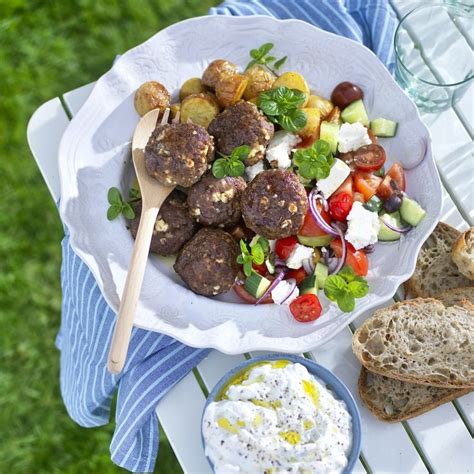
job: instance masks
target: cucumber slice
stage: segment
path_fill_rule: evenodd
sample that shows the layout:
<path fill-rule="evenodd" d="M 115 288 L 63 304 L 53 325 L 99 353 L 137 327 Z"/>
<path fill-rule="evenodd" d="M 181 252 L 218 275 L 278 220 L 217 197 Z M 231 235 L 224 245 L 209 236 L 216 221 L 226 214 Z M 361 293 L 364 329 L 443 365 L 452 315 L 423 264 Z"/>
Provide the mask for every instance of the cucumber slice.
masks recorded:
<path fill-rule="evenodd" d="M 367 201 L 368 202 L 363 205 L 367 210 L 374 212 L 379 213 L 383 206 L 383 202 L 375 195 Z"/>
<path fill-rule="evenodd" d="M 325 246 L 329 244 L 333 238 L 331 235 L 326 235 L 311 237 L 299 235 L 297 235 L 297 238 L 300 244 L 311 247 L 321 247 Z"/>
<path fill-rule="evenodd" d="M 342 112 L 341 115 L 342 121 L 350 123 L 354 123 L 358 122 L 367 127 L 369 126 L 369 121 L 367 113 L 364 105 L 362 99 L 360 99 L 348 105 Z"/>
<path fill-rule="evenodd" d="M 255 272 L 253 272 L 245 281 L 244 286 L 245 290 L 257 299 L 261 297 L 269 287 L 271 283 L 269 280 Z"/>
<path fill-rule="evenodd" d="M 320 139 L 326 141 L 330 146 L 332 154 L 337 152 L 338 139 L 339 129 L 340 128 L 338 124 L 325 121 L 322 121 L 320 128 Z"/>
<path fill-rule="evenodd" d="M 313 274 L 308 276 L 301 282 L 299 286 L 300 294 L 317 294 L 318 288 L 317 282 L 317 278 L 315 274 Z"/>
<path fill-rule="evenodd" d="M 272 262 L 268 259 L 265 262 L 265 264 L 269 273 L 272 274 L 275 272 L 275 267 Z"/>
<path fill-rule="evenodd" d="M 325 284 L 325 282 L 328 276 L 328 267 L 320 262 L 318 262 L 315 269 L 314 274 L 316 277 L 316 284 L 319 289 L 323 289 Z"/>
<path fill-rule="evenodd" d="M 390 229 L 382 220 L 385 220 L 394 226 L 399 228 L 403 226 L 401 220 L 400 214 L 398 211 L 390 214 L 386 213 L 380 216 L 380 221 L 381 225 L 378 234 L 378 241 L 395 241 L 400 239 L 401 234 Z"/>
<path fill-rule="evenodd" d="M 404 221 L 413 226 L 417 226 L 425 216 L 426 212 L 415 200 L 411 199 L 406 196 L 403 196 L 402 203 L 400 210 L 401 217 Z"/>
<path fill-rule="evenodd" d="M 398 123 L 394 121 L 382 118 L 377 118 L 372 121 L 370 125 L 370 129 L 376 136 L 381 137 L 391 137 L 395 136 L 397 131 Z"/>

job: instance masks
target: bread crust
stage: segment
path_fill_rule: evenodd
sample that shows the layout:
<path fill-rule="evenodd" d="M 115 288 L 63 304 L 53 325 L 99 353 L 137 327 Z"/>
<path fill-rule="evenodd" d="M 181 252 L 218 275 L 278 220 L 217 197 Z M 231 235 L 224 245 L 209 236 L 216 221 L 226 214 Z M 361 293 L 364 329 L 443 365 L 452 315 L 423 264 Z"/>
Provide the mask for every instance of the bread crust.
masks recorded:
<path fill-rule="evenodd" d="M 452 259 L 462 274 L 471 280 L 474 280 L 474 258 L 472 245 L 471 241 L 473 238 L 474 227 L 471 227 L 470 229 L 460 235 L 454 243 L 452 251 Z"/>
<path fill-rule="evenodd" d="M 413 308 L 416 315 L 416 309 L 429 304 L 433 305 L 433 310 L 443 311 L 447 309 L 440 301 L 433 298 L 419 298 L 397 303 L 389 307 L 377 310 L 372 317 L 366 320 L 355 332 L 352 339 L 352 349 L 355 355 L 363 366 L 373 373 L 406 382 L 424 385 L 427 385 L 444 388 L 461 388 L 474 389 L 474 378 L 464 382 L 461 380 L 454 380 L 442 381 L 433 379 L 428 375 L 423 377 L 418 375 L 415 376 L 408 373 L 401 373 L 394 370 L 390 371 L 384 369 L 376 366 L 368 360 L 364 360 L 363 353 L 366 347 L 364 343 L 369 341 L 360 342 L 359 335 L 363 339 L 362 331 L 368 331 L 368 324 L 377 320 L 378 317 L 383 318 L 386 311 L 394 312 L 401 308 Z M 463 309 L 474 318 L 474 314 L 470 309 L 459 307 Z M 447 371 L 451 370 L 448 366 Z"/>
<path fill-rule="evenodd" d="M 372 414 L 381 421 L 392 423 L 404 421 L 420 415 L 429 411 L 445 403 L 449 402 L 466 394 L 471 392 L 471 389 L 440 389 L 439 397 L 431 402 L 410 410 L 403 414 L 395 415 L 390 415 L 385 412 L 380 410 L 372 400 L 368 393 L 367 378 L 370 372 L 363 366 L 362 366 L 358 381 L 358 392 L 361 399 Z M 379 376 L 378 374 L 373 376 Z"/>

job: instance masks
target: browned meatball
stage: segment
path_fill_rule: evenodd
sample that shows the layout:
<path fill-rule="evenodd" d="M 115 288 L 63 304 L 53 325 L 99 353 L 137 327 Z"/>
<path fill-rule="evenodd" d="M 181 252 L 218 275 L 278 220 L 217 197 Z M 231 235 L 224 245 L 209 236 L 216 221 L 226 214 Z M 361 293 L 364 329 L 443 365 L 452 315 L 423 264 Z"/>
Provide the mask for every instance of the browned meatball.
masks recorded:
<path fill-rule="evenodd" d="M 296 175 L 290 171 L 276 170 L 266 170 L 257 175 L 248 185 L 242 196 L 241 205 L 244 221 L 248 227 L 258 234 L 268 239 L 277 239 L 297 234 L 303 223 L 308 207 L 307 195 L 303 186 Z"/>
<path fill-rule="evenodd" d="M 207 296 L 215 295 L 226 292 L 233 286 L 239 269 L 236 259 L 240 252 L 239 246 L 230 234 L 219 229 L 203 228 L 182 248 L 174 265 L 175 270 L 189 287 L 196 293 Z"/>
<path fill-rule="evenodd" d="M 192 186 L 188 194 L 187 200 L 190 213 L 197 221 L 205 225 L 222 227 L 234 224 L 238 222 L 241 216 L 240 199 L 242 191 L 246 188 L 246 183 L 244 179 L 240 177 L 227 177 L 220 179 L 215 178 L 212 173 L 208 173 L 197 183 Z"/>
<path fill-rule="evenodd" d="M 186 196 L 182 191 L 174 190 L 166 199 L 162 205 L 158 214 L 154 227 L 150 250 L 155 253 L 162 256 L 177 254 L 182 247 L 197 231 L 199 226 L 193 218 L 189 214 L 188 208 L 186 200 Z M 136 217 L 131 221 L 130 230 L 133 237 L 136 238 L 140 219 L 141 205 L 136 207 Z"/>
<path fill-rule="evenodd" d="M 208 165 L 214 158 L 214 146 L 213 139 L 202 126 L 190 123 L 177 123 L 179 124 L 160 125 L 154 130 L 145 148 L 145 163 L 148 174 L 166 186 L 180 185 L 184 187 L 189 187 L 198 181 L 207 169 Z"/>
<path fill-rule="evenodd" d="M 274 126 L 258 109 L 255 105 L 249 102 L 242 101 L 224 110 L 210 124 L 208 128 L 209 133 L 214 137 L 217 150 L 225 155 L 229 155 L 235 147 L 242 145 L 248 145 L 251 149 L 245 164 L 248 166 L 255 164 L 263 159 L 266 147 L 274 134 Z"/>

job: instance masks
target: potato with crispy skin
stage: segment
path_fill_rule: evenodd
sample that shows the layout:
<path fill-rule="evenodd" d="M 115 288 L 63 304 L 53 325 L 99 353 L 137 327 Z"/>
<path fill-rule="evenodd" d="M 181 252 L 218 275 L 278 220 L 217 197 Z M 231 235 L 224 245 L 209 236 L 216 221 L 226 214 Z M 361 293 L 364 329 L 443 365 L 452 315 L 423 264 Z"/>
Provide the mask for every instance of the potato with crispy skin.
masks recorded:
<path fill-rule="evenodd" d="M 315 139 L 319 138 L 320 122 L 320 110 L 316 108 L 305 107 L 305 108 L 300 109 L 306 114 L 307 120 L 305 127 L 297 132 L 300 137 L 305 138 L 309 138 L 311 137 Z"/>
<path fill-rule="evenodd" d="M 180 102 L 190 95 L 203 93 L 206 92 L 206 88 L 202 83 L 201 79 L 197 77 L 193 77 L 185 81 L 182 85 L 180 89 L 179 96 Z"/>
<path fill-rule="evenodd" d="M 276 79 L 275 74 L 265 67 L 260 65 L 255 65 L 245 72 L 248 79 L 248 83 L 243 96 L 244 99 L 249 101 L 259 96 L 260 93 L 271 89 Z"/>
<path fill-rule="evenodd" d="M 242 97 L 246 88 L 248 83 L 248 79 L 245 75 L 239 74 L 235 74 L 235 75 L 225 78 L 218 82 L 216 86 L 216 93 L 217 99 L 220 105 L 224 108 L 226 108 L 237 103 Z"/>
<path fill-rule="evenodd" d="M 190 121 L 207 129 L 210 123 L 219 113 L 219 107 L 215 99 L 212 95 L 205 93 L 198 94 L 193 94 L 188 96 L 182 101 L 180 109 L 180 119 L 181 123 L 186 123 Z"/>
<path fill-rule="evenodd" d="M 162 111 L 170 105 L 170 94 L 164 85 L 155 81 L 149 81 L 142 84 L 136 91 L 134 99 L 134 105 L 137 112 L 141 116 L 143 116 L 150 111 L 158 108 Z"/>
<path fill-rule="evenodd" d="M 323 120 L 330 114 L 334 107 L 333 103 L 329 100 L 317 95 L 311 94 L 305 107 L 316 108 L 320 110 L 321 118 Z"/>
<path fill-rule="evenodd" d="M 342 123 L 341 114 L 341 109 L 340 111 L 339 107 L 335 106 L 330 113 L 326 118 L 327 121 L 331 123 L 335 123 L 340 125 Z"/>
<path fill-rule="evenodd" d="M 202 76 L 202 84 L 207 87 L 214 88 L 216 87 L 218 82 L 224 78 L 232 76 L 237 73 L 237 66 L 233 63 L 226 60 L 218 59 L 211 62 L 208 66 L 204 72 Z"/>
<path fill-rule="evenodd" d="M 301 91 L 305 94 L 306 98 L 305 102 L 302 104 L 302 108 L 306 106 L 310 94 L 310 90 L 308 85 L 304 77 L 300 73 L 294 72 L 286 72 L 279 76 L 276 80 L 273 85 L 273 89 L 280 87 L 286 87 L 290 89 L 295 89 Z"/>

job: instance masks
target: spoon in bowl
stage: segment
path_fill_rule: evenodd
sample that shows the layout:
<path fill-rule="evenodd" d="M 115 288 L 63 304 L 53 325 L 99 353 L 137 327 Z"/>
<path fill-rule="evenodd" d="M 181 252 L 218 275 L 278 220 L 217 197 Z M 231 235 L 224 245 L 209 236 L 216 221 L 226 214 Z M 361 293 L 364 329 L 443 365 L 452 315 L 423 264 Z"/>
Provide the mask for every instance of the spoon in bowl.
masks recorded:
<path fill-rule="evenodd" d="M 144 149 L 159 120 L 160 110 L 156 108 L 143 116 L 135 129 L 132 141 L 132 158 L 141 194 L 142 204 L 141 216 L 121 301 L 108 358 L 108 371 L 115 374 L 120 373 L 123 368 L 127 354 L 134 318 L 142 284 L 155 223 L 160 207 L 167 197 L 173 190 L 175 186 L 164 186 L 148 175 L 145 165 Z M 166 108 L 160 121 L 161 125 L 169 122 L 170 109 Z"/>

